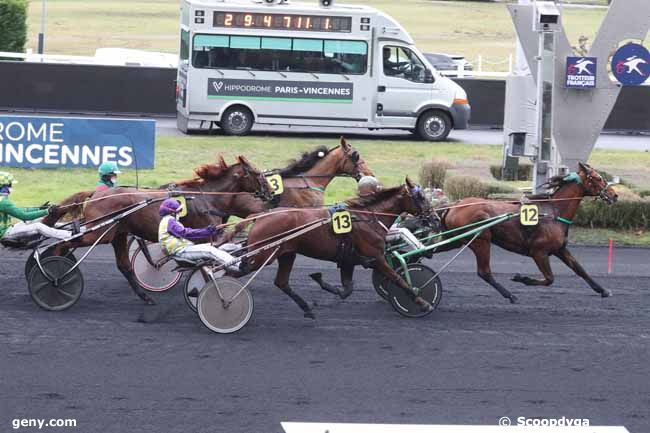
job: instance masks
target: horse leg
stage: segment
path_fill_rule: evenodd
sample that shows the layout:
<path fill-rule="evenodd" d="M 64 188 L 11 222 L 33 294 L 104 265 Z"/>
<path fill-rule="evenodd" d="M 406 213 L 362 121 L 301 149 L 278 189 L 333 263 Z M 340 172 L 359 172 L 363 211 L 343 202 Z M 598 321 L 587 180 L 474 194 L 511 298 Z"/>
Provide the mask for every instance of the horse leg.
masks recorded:
<path fill-rule="evenodd" d="M 392 269 L 383 256 L 379 256 L 376 260 L 374 268 L 401 288 L 414 299 L 415 303 L 421 306 L 421 308 L 424 312 L 434 310 L 430 303 L 420 296 L 417 296 L 407 282 L 402 278 Z"/>
<path fill-rule="evenodd" d="M 601 295 L 601 297 L 607 297 L 611 296 L 611 292 L 601 286 L 589 276 L 583 267 L 577 261 L 566 247 L 565 247 L 560 250 L 554 254 L 557 257 L 571 269 L 579 276 L 585 280 L 593 290 Z"/>
<path fill-rule="evenodd" d="M 478 239 L 468 247 L 474 252 L 477 263 L 477 275 L 493 287 L 505 298 L 509 299 L 512 304 L 517 303 L 517 297 L 511 293 L 494 279 L 490 265 L 490 241 L 483 239 Z"/>
<path fill-rule="evenodd" d="M 352 277 L 354 270 L 354 266 L 350 265 L 341 265 L 341 278 L 342 286 L 334 286 L 324 281 L 322 277 L 322 273 L 313 273 L 309 275 L 323 290 L 339 296 L 343 299 L 345 299 L 350 296 L 353 290 L 353 284 Z"/>
<path fill-rule="evenodd" d="M 546 253 L 541 253 L 536 255 L 532 256 L 540 271 L 541 271 L 544 278 L 543 280 L 537 279 L 532 278 L 527 276 L 522 276 L 521 274 L 517 274 L 512 277 L 512 281 L 518 282 L 530 286 L 550 286 L 554 281 L 554 276 L 552 270 L 550 266 L 549 257 Z"/>
<path fill-rule="evenodd" d="M 354 274 L 354 265 L 342 265 L 340 273 L 342 286 L 342 290 L 339 294 L 342 299 L 345 299 L 351 295 L 354 289 L 353 272 Z"/>
<path fill-rule="evenodd" d="M 305 318 L 315 319 L 315 316 L 311 309 L 305 300 L 293 291 L 289 284 L 289 279 L 293 264 L 296 257 L 296 253 L 290 253 L 278 257 L 278 262 L 279 268 L 275 280 L 275 285 L 283 291 L 287 295 L 303 310 Z"/>
<path fill-rule="evenodd" d="M 112 243 L 118 268 L 127 280 L 135 293 L 148 305 L 155 305 L 156 303 L 139 285 L 135 278 L 135 275 L 129 258 L 128 243 L 128 238 L 127 233 L 117 233 L 112 241 Z"/>

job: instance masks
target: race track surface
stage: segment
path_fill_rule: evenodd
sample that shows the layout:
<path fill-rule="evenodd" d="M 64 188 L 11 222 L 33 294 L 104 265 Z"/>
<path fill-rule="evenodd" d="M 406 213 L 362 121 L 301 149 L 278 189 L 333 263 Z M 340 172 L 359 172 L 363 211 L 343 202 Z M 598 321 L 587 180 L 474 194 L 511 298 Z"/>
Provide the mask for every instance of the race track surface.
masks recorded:
<path fill-rule="evenodd" d="M 25 255 L 0 250 L 0 431 L 10 431 L 13 418 L 77 418 L 77 428 L 41 430 L 63 432 L 163 432 L 202 433 L 231 432 L 281 432 L 280 421 L 482 424 L 495 425 L 500 417 L 589 418 L 591 425 L 625 425 L 632 433 L 650 432 L 650 250 L 617 249 L 613 275 L 606 274 L 607 249 L 576 247 L 573 253 L 614 296 L 603 300 L 555 260 L 556 282 L 552 288 L 523 287 L 508 280 L 513 272 L 534 273 L 531 261 L 496 249 L 493 256 L 495 276 L 518 296 L 521 304 L 511 305 L 475 276 L 472 253 L 464 253 L 443 277 L 445 291 L 438 311 L 425 319 L 404 319 L 378 298 L 370 284 L 370 271 L 357 269 L 355 293 L 344 302 L 317 288 L 307 274 L 322 270 L 327 280 L 337 281 L 336 265 L 299 259 L 292 280 L 294 288 L 316 306 L 317 321 L 305 320 L 297 306 L 272 285 L 275 266 L 263 272 L 254 287 L 255 313 L 249 325 L 237 334 L 226 336 L 210 333 L 184 304 L 180 291 L 157 297 L 169 313 L 157 323 L 137 323 L 143 309 L 113 264 L 111 249 L 101 248 L 82 266 L 87 290 L 78 304 L 64 313 L 43 312 L 31 302 L 23 275 Z M 449 254 L 429 262 L 438 267 Z"/>

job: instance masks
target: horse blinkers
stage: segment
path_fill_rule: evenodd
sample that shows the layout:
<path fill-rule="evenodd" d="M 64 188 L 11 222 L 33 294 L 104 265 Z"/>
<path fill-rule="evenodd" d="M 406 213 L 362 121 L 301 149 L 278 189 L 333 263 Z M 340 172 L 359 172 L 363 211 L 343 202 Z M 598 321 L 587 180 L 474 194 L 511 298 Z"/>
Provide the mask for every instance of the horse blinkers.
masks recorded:
<path fill-rule="evenodd" d="M 588 184 L 588 191 L 591 195 L 599 198 L 609 205 L 613 204 L 618 200 L 618 195 L 610 184 L 603 179 L 602 175 L 596 172 L 593 168 L 589 167 L 589 171 L 586 172 L 587 183 L 585 181 L 586 187 Z"/>
<path fill-rule="evenodd" d="M 271 201 L 274 197 L 270 190 L 268 183 L 263 173 L 256 174 L 257 185 L 251 186 L 251 189 L 255 189 L 253 196 L 260 199 L 264 201 Z M 247 164 L 242 163 L 241 166 L 244 172 L 243 179 L 249 179 L 252 175 L 250 168 Z M 238 177 L 238 173 L 233 176 Z"/>
<path fill-rule="evenodd" d="M 350 175 L 358 182 L 363 176 L 359 167 L 359 162 L 361 158 L 359 152 L 351 147 L 344 149 L 344 155 L 346 158 L 341 167 L 341 171 L 344 171 L 345 165 L 349 160 L 353 165 L 353 174 Z"/>
<path fill-rule="evenodd" d="M 413 204 L 416 209 L 418 209 L 417 215 L 425 214 L 429 210 L 429 206 L 427 206 L 426 199 L 420 186 L 416 185 L 415 187 L 411 188 L 407 185 L 405 185 L 406 193 L 410 197 Z"/>

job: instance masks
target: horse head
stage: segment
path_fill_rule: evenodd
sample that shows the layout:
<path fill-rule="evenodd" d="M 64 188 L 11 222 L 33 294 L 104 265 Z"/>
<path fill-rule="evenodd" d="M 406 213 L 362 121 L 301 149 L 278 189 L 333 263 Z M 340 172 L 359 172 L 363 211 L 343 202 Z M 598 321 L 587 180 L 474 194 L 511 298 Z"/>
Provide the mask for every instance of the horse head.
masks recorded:
<path fill-rule="evenodd" d="M 240 188 L 244 191 L 255 193 L 255 196 L 265 201 L 269 201 L 273 199 L 273 194 L 264 173 L 254 166 L 245 156 L 239 155 L 237 158 L 238 163 L 231 167 L 233 171 L 232 176 L 239 182 Z"/>
<path fill-rule="evenodd" d="M 618 198 L 618 195 L 613 187 L 613 184 L 609 183 L 592 167 L 585 163 L 579 162 L 579 170 L 578 174 L 581 178 L 584 189 L 587 196 L 599 197 L 608 204 L 612 204 L 616 202 Z"/>
<path fill-rule="evenodd" d="M 200 179 L 204 189 L 212 191 L 246 192 L 255 194 L 264 200 L 271 200 L 272 196 L 269 185 L 261 171 L 255 167 L 243 156 L 238 156 L 237 163 L 229 166 L 220 154 L 216 164 L 210 164 L 202 165 L 194 171 Z"/>
<path fill-rule="evenodd" d="M 403 211 L 417 216 L 426 214 L 431 212 L 430 205 L 420 186 L 415 183 L 407 176 L 404 184 L 401 188 Z"/>
<path fill-rule="evenodd" d="M 340 144 L 337 148 L 332 150 L 329 154 L 338 159 L 337 164 L 338 173 L 350 175 L 358 181 L 362 176 L 375 176 L 369 168 L 367 164 L 356 149 L 346 141 L 344 137 L 341 137 Z"/>

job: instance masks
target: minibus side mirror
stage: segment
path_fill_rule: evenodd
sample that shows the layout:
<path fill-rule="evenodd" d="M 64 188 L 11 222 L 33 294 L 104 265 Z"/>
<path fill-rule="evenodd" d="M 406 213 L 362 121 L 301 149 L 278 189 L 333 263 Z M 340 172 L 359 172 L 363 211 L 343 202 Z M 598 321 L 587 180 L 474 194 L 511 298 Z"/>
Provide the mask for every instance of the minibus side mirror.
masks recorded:
<path fill-rule="evenodd" d="M 424 79 L 425 83 L 433 83 L 435 82 L 435 78 L 432 71 L 428 69 L 425 70 Z"/>

